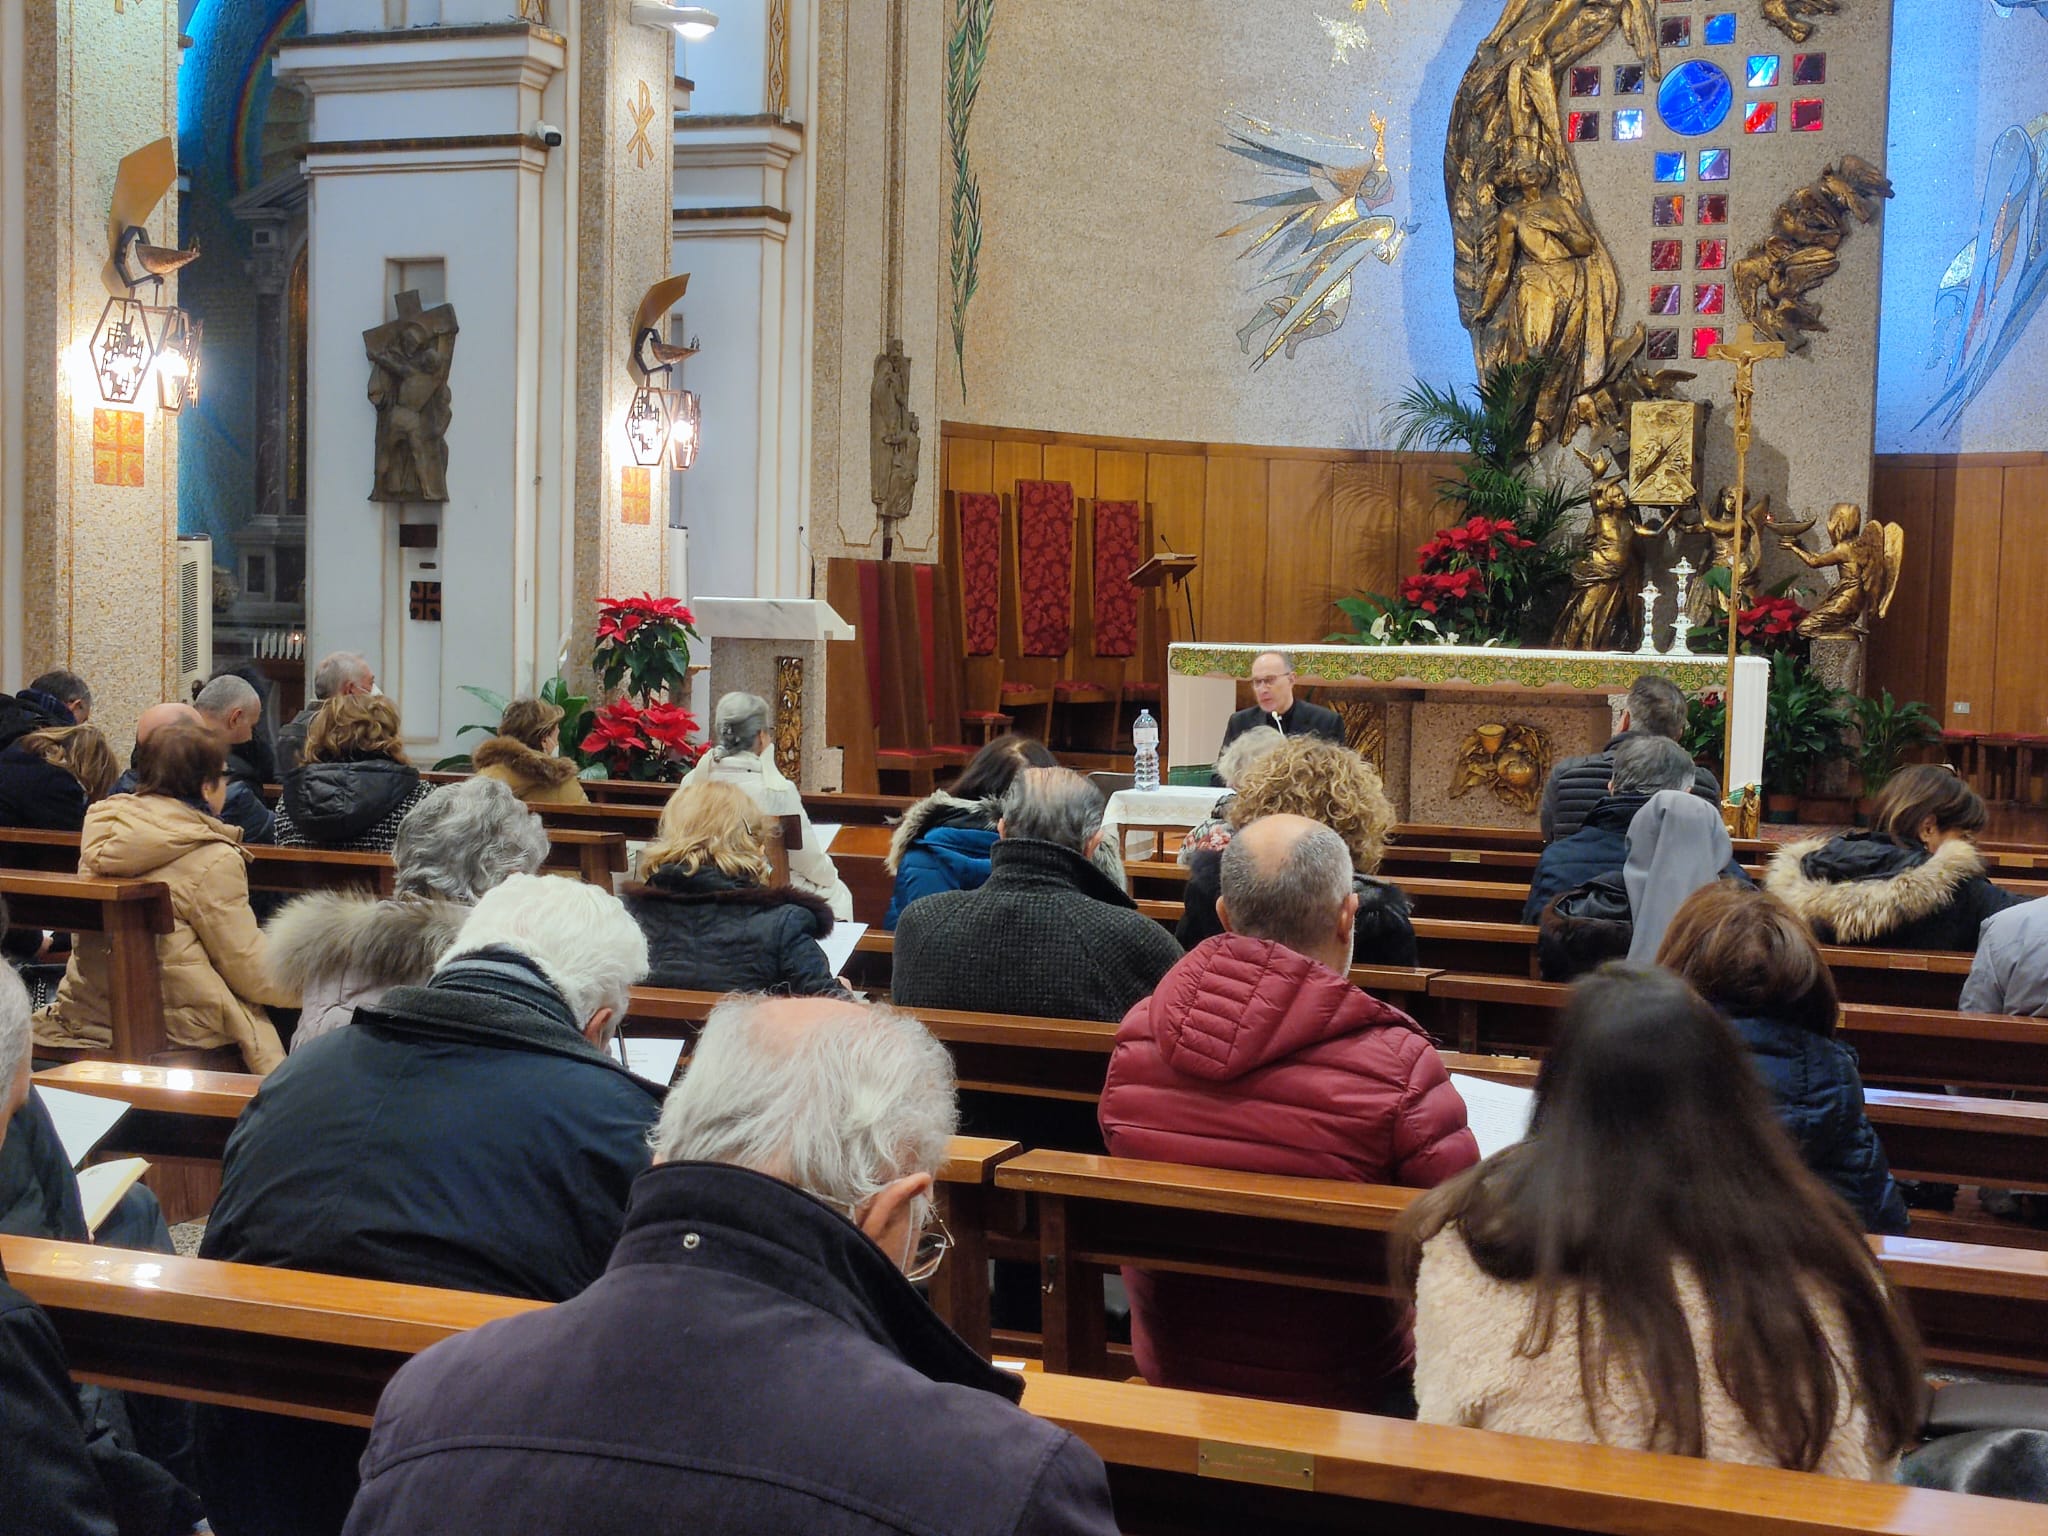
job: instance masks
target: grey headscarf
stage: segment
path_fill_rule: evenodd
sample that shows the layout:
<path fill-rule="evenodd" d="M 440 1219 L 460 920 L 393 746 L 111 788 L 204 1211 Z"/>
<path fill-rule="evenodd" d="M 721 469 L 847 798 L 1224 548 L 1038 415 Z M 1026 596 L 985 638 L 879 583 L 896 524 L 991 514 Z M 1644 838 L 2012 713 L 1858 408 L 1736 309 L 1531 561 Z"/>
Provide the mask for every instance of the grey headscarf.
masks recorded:
<path fill-rule="evenodd" d="M 1689 791 L 1668 790 L 1655 793 L 1630 822 L 1624 878 L 1634 928 L 1627 958 L 1630 962 L 1652 962 L 1677 909 L 1696 891 L 1717 881 L 1732 857 L 1732 845 L 1718 810 Z"/>

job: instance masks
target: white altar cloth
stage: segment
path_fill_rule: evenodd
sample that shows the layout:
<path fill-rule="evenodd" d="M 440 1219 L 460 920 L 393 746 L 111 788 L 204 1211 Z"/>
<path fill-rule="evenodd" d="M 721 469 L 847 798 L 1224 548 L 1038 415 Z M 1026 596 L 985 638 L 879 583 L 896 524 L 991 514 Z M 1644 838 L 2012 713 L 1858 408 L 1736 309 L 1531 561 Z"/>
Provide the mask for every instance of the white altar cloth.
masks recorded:
<path fill-rule="evenodd" d="M 1164 786 L 1154 791 L 1123 790 L 1109 797 L 1102 826 L 1104 838 L 1116 846 L 1123 826 L 1192 828 L 1208 818 L 1226 790 L 1204 786 Z M 1125 856 L 1134 860 L 1152 857 L 1155 840 L 1150 832 L 1134 834 L 1125 850 Z"/>

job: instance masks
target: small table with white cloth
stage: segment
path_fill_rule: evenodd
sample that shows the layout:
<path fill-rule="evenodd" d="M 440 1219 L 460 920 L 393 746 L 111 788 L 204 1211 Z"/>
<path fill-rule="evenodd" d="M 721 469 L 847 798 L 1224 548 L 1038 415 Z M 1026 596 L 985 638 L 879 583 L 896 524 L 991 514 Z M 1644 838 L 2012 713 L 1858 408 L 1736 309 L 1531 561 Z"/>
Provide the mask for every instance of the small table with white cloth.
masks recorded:
<path fill-rule="evenodd" d="M 1120 790 L 1109 798 L 1102 825 L 1104 836 L 1116 843 L 1125 859 L 1149 859 L 1160 846 L 1159 832 L 1190 829 L 1208 818 L 1226 790 L 1204 786 L 1164 786 L 1155 790 Z"/>

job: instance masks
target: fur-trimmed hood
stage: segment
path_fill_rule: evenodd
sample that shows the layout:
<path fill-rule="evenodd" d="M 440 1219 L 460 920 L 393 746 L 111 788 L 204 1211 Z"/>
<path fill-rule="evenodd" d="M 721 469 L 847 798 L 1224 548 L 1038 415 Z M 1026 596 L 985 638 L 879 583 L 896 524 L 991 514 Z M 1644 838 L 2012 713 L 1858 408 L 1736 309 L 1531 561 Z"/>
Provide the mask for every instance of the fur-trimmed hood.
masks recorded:
<path fill-rule="evenodd" d="M 1967 883 L 1984 875 L 1983 859 L 1975 847 L 1963 839 L 1948 842 L 1929 855 L 1868 833 L 1827 839 L 1810 839 L 1788 844 L 1773 855 L 1763 881 L 1765 889 L 1785 901 L 1822 936 L 1847 945 L 1866 944 L 1929 917 L 1955 902 Z"/>
<path fill-rule="evenodd" d="M 962 826 L 993 830 L 1000 816 L 999 804 L 991 800 L 966 800 L 939 790 L 909 807 L 893 833 L 890 848 L 885 859 L 885 869 L 893 875 L 899 870 L 903 857 L 918 840 L 939 827 Z"/>
<path fill-rule="evenodd" d="M 360 990 L 425 985 L 442 955 L 452 946 L 471 908 L 445 899 L 410 896 L 382 900 L 352 892 L 316 892 L 296 899 L 279 911 L 266 927 L 268 969 L 280 986 L 295 995 L 324 980 L 351 977 Z"/>
<path fill-rule="evenodd" d="M 643 900 L 763 908 L 793 906 L 805 909 L 812 918 L 818 938 L 830 934 L 835 920 L 827 900 L 793 886 L 767 886 L 738 882 L 714 870 L 701 870 L 691 875 L 659 869 L 649 881 L 629 883 L 620 889 L 620 897 Z"/>
<path fill-rule="evenodd" d="M 472 766 L 477 770 L 497 768 L 540 787 L 555 788 L 578 776 L 578 766 L 568 759 L 537 751 L 515 738 L 499 735 L 488 739 L 472 753 Z"/>

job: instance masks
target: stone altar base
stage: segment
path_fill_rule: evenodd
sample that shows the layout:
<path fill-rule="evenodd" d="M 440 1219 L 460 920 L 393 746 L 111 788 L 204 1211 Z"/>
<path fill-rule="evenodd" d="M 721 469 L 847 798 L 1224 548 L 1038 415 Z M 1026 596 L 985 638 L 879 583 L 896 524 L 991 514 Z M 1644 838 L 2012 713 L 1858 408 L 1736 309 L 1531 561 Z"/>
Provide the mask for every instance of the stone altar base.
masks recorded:
<path fill-rule="evenodd" d="M 827 642 L 853 638 L 854 632 L 826 603 L 808 600 L 697 598 L 693 603 L 699 633 L 710 642 L 710 701 L 712 709 L 724 694 L 737 691 L 755 694 L 768 702 L 772 716 L 776 767 L 804 793 L 837 792 L 843 787 L 842 751 L 825 744 Z M 708 735 L 712 721 L 703 722 Z"/>

